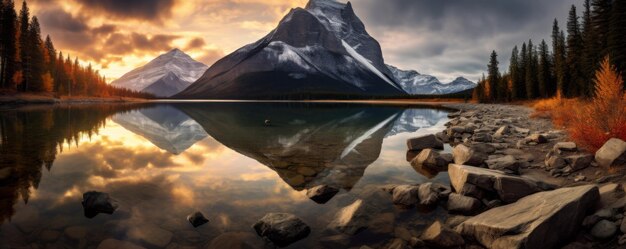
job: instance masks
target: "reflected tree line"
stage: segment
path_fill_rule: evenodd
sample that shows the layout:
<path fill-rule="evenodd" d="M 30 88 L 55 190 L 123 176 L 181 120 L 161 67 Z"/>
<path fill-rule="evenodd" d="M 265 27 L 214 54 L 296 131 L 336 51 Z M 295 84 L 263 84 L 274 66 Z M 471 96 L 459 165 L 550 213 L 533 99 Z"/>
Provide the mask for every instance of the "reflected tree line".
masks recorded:
<path fill-rule="evenodd" d="M 78 145 L 80 138 L 85 135 L 90 136 L 97 133 L 100 128 L 104 127 L 107 117 L 121 111 L 128 111 L 138 107 L 135 105 L 91 105 L 87 106 L 59 106 L 52 108 L 35 108 L 15 110 L 0 110 L 0 225 L 15 213 L 14 206 L 20 200 L 27 203 L 31 194 L 31 189 L 37 189 L 41 179 L 43 167 L 50 170 L 57 155 L 63 150 L 64 146 Z"/>

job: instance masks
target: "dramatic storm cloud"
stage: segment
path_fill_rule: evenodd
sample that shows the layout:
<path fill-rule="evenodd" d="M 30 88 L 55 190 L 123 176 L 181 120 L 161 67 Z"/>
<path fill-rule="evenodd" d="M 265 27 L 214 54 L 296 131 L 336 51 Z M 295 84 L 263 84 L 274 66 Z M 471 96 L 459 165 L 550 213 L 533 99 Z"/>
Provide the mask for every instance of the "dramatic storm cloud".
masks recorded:
<path fill-rule="evenodd" d="M 44 34 L 50 34 L 58 48 L 92 63 L 109 77 L 113 79 L 134 68 L 142 65 L 154 57 L 175 47 L 185 50 L 195 58 L 209 64 L 240 47 L 258 40 L 274 28 L 282 17 L 292 8 L 305 6 L 308 0 L 30 0 L 32 12 L 40 17 Z M 580 11 L 583 0 L 446 0 L 442 1 L 420 0 L 353 0 L 352 4 L 356 12 L 365 24 L 370 34 L 381 43 L 386 62 L 404 69 L 414 69 L 422 73 L 434 75 L 447 82 L 460 75 L 475 81 L 485 71 L 489 53 L 493 50 L 498 51 L 502 72 L 508 67 L 508 60 L 513 46 L 532 39 L 535 45 L 543 39 L 549 42 L 553 18 L 557 18 L 563 28 L 570 5 L 576 4 Z"/>
<path fill-rule="evenodd" d="M 582 0 L 505 0 L 449 0 L 441 1 L 419 0 L 356 0 L 353 5 L 356 11 L 368 28 L 369 32 L 381 42 L 387 62 L 403 68 L 409 68 L 437 76 L 445 80 L 450 80 L 457 76 L 464 76 L 475 81 L 485 70 L 490 52 L 495 49 L 500 56 L 501 71 L 507 68 L 512 46 L 533 39 L 535 45 L 543 39 L 549 42 L 553 19 L 557 17 L 563 29 L 567 13 L 572 3 L 580 7 Z"/>

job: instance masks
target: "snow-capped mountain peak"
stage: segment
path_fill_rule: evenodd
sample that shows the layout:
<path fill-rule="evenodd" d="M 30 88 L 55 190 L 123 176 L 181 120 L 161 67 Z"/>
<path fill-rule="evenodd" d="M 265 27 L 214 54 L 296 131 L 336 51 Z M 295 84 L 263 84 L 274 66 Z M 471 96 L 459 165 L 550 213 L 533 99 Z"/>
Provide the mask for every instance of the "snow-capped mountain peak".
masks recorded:
<path fill-rule="evenodd" d="M 458 77 L 454 81 L 447 83 L 441 83 L 436 77 L 429 75 L 421 74 L 414 70 L 402 70 L 393 66 L 387 65 L 403 89 L 410 94 L 437 95 L 455 93 L 474 88 L 478 85 L 462 77 Z"/>
<path fill-rule="evenodd" d="M 333 95 L 344 96 L 401 96 L 406 94 L 397 83 L 393 75 L 385 65 L 379 43 L 365 31 L 365 26 L 355 14 L 350 3 L 345 4 L 332 0 L 311 0 L 305 8 L 294 8 L 280 21 L 277 27 L 262 39 L 239 49 L 215 63 L 200 79 L 175 97 L 184 98 L 224 98 L 228 99 L 291 98 L 304 96 L 314 98 L 329 97 Z"/>
<path fill-rule="evenodd" d="M 121 87 L 137 91 L 142 91 L 163 97 L 168 97 L 178 93 L 190 85 L 204 73 L 208 67 L 202 63 L 196 61 L 188 55 L 176 48 L 168 52 L 157 57 L 145 65 L 131 71 L 112 83 L 114 86 Z"/>

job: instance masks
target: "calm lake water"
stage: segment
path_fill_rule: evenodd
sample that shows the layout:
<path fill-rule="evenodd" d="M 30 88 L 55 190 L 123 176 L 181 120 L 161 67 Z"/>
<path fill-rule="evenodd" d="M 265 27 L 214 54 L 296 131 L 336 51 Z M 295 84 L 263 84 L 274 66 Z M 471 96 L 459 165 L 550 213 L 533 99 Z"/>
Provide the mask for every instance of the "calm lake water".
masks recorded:
<path fill-rule="evenodd" d="M 259 248 L 269 247 L 250 227 L 268 212 L 286 212 L 295 214 L 311 227 L 311 235 L 287 248 L 334 248 L 384 244 L 394 237 L 394 226 L 420 231 L 446 212 L 441 210 L 403 210 L 391 205 L 391 196 L 381 191 L 381 187 L 390 184 L 412 184 L 426 182 L 448 183 L 447 173 L 417 171 L 407 162 L 406 139 L 417 136 L 441 131 L 447 121 L 447 112 L 442 110 L 347 104 L 260 103 L 172 103 L 166 104 L 116 105 L 98 105 L 63 107 L 32 107 L 0 110 L 0 248 L 95 248 L 107 238 L 128 241 L 146 248 L 222 248 L 240 240 Z M 343 236 L 326 228 L 337 212 L 358 199 L 377 207 L 370 228 L 354 236 Z M 93 190 L 109 193 L 121 205 L 113 215 L 100 214 L 91 219 L 85 217 L 81 203 L 83 193 Z M 319 204 L 307 198 L 306 189 L 323 184 L 333 186 L 342 190 L 325 204 Z M 186 219 L 187 214 L 202 211 L 211 222 L 194 229 Z M 271 125 L 265 125 L 264 120 L 270 120 Z"/>

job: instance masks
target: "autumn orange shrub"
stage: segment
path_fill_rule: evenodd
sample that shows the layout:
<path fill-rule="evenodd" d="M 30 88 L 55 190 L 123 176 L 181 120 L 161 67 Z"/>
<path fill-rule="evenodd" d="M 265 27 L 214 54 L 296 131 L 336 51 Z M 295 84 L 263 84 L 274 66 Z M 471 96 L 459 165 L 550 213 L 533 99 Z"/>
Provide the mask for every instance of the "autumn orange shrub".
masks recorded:
<path fill-rule="evenodd" d="M 581 146 L 593 152 L 597 151 L 605 142 L 611 138 L 618 138 L 626 140 L 626 95 L 623 90 L 623 79 L 619 73 L 611 66 L 608 57 L 603 60 L 600 69 L 596 72 L 595 87 L 595 95 L 593 99 L 589 101 L 577 99 L 564 99 L 558 97 L 539 101 L 533 106 L 537 112 L 532 116 L 539 117 L 550 117 L 555 126 L 567 129 L 574 140 Z"/>

